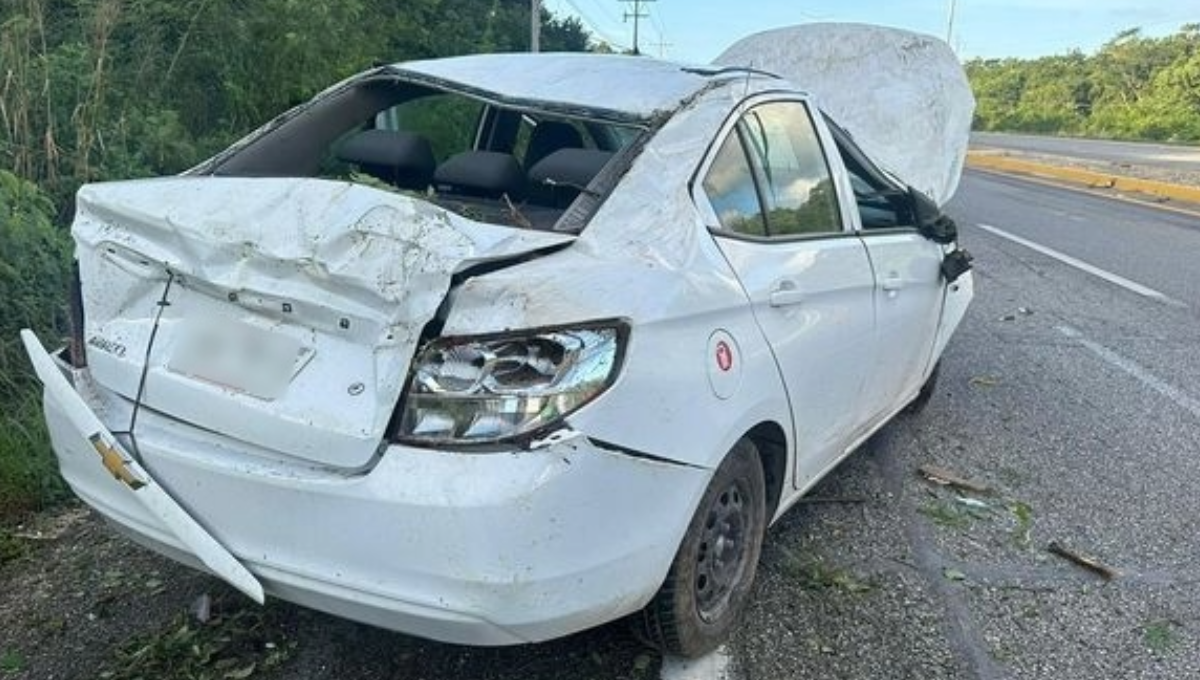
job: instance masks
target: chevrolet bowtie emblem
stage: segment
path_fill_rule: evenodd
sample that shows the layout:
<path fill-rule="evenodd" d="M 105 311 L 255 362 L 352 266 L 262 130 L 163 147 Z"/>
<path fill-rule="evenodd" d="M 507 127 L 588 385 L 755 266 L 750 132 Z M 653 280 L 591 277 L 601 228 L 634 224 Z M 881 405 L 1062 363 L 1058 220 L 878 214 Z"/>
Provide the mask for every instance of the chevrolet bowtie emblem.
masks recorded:
<path fill-rule="evenodd" d="M 88 438 L 99 455 L 105 468 L 111 473 L 114 478 L 123 483 L 135 491 L 145 486 L 145 482 L 137 478 L 127 467 L 128 463 L 120 453 L 113 447 L 105 443 L 98 432 Z"/>

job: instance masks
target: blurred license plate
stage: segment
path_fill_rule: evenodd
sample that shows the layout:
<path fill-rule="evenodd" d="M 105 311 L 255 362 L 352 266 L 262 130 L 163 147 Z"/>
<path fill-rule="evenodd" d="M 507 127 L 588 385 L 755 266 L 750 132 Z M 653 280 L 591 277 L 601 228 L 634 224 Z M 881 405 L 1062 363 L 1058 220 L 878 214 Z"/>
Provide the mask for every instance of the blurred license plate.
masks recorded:
<path fill-rule="evenodd" d="M 312 351 L 302 346 L 298 340 L 279 333 L 236 322 L 191 322 L 186 321 L 167 368 L 172 371 L 267 400 L 274 400 L 282 396 L 292 378 L 311 356 Z"/>

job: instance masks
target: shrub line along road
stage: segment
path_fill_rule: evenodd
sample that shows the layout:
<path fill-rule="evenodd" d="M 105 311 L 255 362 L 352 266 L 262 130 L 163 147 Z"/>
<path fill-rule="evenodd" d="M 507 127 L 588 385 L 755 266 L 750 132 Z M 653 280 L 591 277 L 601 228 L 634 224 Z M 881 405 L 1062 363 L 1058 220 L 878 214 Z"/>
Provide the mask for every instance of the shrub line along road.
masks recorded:
<path fill-rule="evenodd" d="M 1200 678 L 1200 546 L 1195 539 L 1195 519 L 1200 513 L 1200 297 L 1200 218 L 970 170 L 949 210 L 962 227 L 962 242 L 976 256 L 977 300 L 945 356 L 939 390 L 923 414 L 899 418 L 865 445 L 781 521 L 768 535 L 753 607 L 727 650 L 731 665 L 666 663 L 638 648 L 619 624 L 543 645 L 503 649 L 473 649 L 423 642 L 274 602 L 254 634 L 289 652 L 273 669 L 262 663 L 253 677 L 494 679 L 712 677 L 721 674 L 748 680 L 800 678 Z M 90 519 L 75 522 L 60 539 L 34 544 L 32 557 L 0 568 L 0 655 L 19 654 L 14 678 L 87 678 L 122 667 L 113 650 L 135 636 L 168 635 L 198 594 L 212 593 L 219 611 L 241 611 L 240 600 L 220 583 L 128 546 Z M 959 494 L 918 477 L 921 465 L 935 465 L 990 488 L 989 494 Z M 1120 572 L 1111 582 L 1046 550 L 1052 541 Z"/>

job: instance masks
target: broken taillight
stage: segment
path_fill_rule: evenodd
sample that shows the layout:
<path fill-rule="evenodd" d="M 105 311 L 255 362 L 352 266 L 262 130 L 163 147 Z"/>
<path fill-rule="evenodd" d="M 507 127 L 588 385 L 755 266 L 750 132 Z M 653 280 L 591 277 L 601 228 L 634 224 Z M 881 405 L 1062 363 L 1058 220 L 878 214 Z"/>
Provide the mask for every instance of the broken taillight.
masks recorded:
<path fill-rule="evenodd" d="M 535 434 L 553 425 L 603 392 L 616 378 L 627 332 L 625 324 L 614 323 L 541 330 L 503 336 L 442 339 L 428 344 L 415 360 L 395 433 L 395 439 L 419 445 L 492 443 Z"/>

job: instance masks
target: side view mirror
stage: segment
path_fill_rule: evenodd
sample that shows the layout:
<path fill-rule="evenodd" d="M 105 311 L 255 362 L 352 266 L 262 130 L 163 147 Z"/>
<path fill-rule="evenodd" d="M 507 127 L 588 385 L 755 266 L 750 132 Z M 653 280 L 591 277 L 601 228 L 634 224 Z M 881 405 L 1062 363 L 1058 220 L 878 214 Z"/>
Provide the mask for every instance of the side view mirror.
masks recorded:
<path fill-rule="evenodd" d="M 908 192 L 913 218 L 919 232 L 927 238 L 941 244 L 948 244 L 954 242 L 957 238 L 957 225 L 952 219 L 943 213 L 939 206 L 929 197 L 913 188 L 909 188 Z"/>

